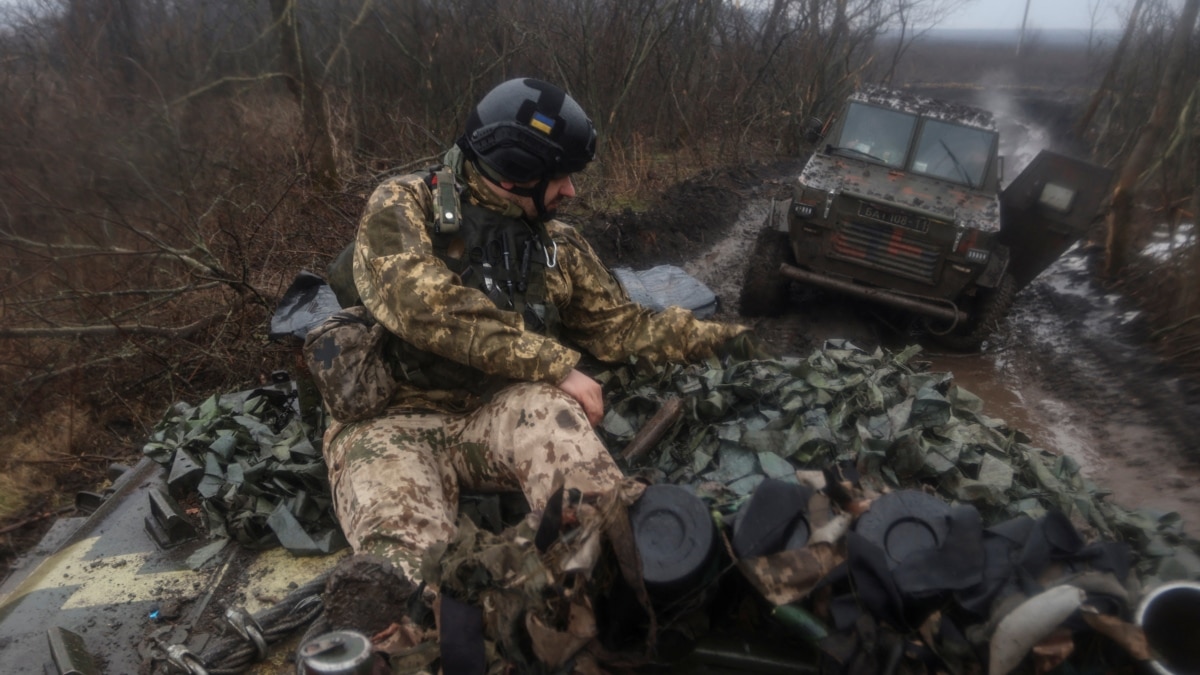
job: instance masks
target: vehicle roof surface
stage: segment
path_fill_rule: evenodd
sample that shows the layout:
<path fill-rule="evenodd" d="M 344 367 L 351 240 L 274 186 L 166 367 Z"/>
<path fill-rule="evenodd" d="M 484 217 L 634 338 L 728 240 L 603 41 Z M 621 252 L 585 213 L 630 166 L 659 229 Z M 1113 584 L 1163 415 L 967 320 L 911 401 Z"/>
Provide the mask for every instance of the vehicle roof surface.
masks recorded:
<path fill-rule="evenodd" d="M 895 171 L 854 158 L 836 157 L 816 153 L 810 158 L 798 179 L 800 185 L 823 192 L 833 190 L 848 192 L 855 196 L 910 209 L 919 209 L 933 217 L 988 232 L 998 231 L 1000 227 L 1000 203 L 997 195 L 983 190 L 915 174 Z"/>
<path fill-rule="evenodd" d="M 229 628 L 218 624 L 223 608 L 238 607 L 253 615 L 274 604 L 293 588 L 317 578 L 348 552 L 344 549 L 326 556 L 297 557 L 281 547 L 256 552 L 230 543 L 202 568 L 191 569 L 187 558 L 212 541 L 203 536 L 166 550 L 159 548 L 143 524 L 151 514 L 149 491 L 166 488 L 167 471 L 146 457 L 114 484 L 112 494 L 92 516 L 59 520 L 62 527 L 51 532 L 0 587 L 0 673 L 41 673 L 54 659 L 47 634 L 56 627 L 77 634 L 82 640 L 82 649 L 108 673 L 137 673 L 146 667 L 148 640 L 161 631 L 163 643 L 182 643 L 199 648 Z M 280 665 L 295 647 L 289 643 L 270 649 L 272 659 L 255 667 L 255 673 L 294 672 L 295 665 Z M 178 607 L 178 617 L 159 619 L 157 610 L 171 603 Z"/>
<path fill-rule="evenodd" d="M 868 86 L 850 95 L 849 100 L 861 102 L 902 111 L 932 119 L 960 124 L 990 131 L 996 131 L 995 115 L 987 110 L 964 104 L 936 99 L 913 92 L 885 88 L 874 86 Z"/>

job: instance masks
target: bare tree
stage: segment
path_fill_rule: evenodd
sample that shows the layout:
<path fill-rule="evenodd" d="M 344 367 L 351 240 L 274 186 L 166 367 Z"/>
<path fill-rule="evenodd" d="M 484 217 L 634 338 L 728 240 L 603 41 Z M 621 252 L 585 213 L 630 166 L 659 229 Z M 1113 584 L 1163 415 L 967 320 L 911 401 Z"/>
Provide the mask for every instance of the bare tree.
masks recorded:
<path fill-rule="evenodd" d="M 1200 10 L 1200 0 L 1186 0 L 1176 24 L 1151 115 L 1138 136 L 1138 140 L 1122 166 L 1113 193 L 1111 210 L 1108 217 L 1107 230 L 1105 275 L 1114 280 L 1127 265 L 1132 243 L 1132 214 L 1140 179 L 1150 163 L 1170 119 L 1178 115 L 1179 97 L 1175 94 L 1188 51 L 1188 44 Z"/>
<path fill-rule="evenodd" d="M 1032 0 L 1026 0 L 1026 2 L 1019 34 L 1017 47 L 1016 50 L 1016 55 L 1018 58 L 1022 55 L 1024 45 L 1026 41 L 1026 34 L 1029 12 L 1031 6 Z"/>
<path fill-rule="evenodd" d="M 309 162 L 317 183 L 327 189 L 334 190 L 341 186 L 334 151 L 334 141 L 330 131 L 324 91 L 320 82 L 297 17 L 296 0 L 270 0 L 270 8 L 279 34 L 281 58 L 289 89 L 296 99 L 301 111 L 302 124 Z"/>
<path fill-rule="evenodd" d="M 1087 108 L 1081 117 L 1076 127 L 1079 134 L 1083 135 L 1090 126 L 1095 115 L 1101 103 L 1110 93 L 1116 78 L 1120 65 L 1125 61 L 1129 47 L 1136 32 L 1142 8 L 1145 0 L 1135 0 L 1134 4 L 1127 19 L 1125 28 L 1121 38 L 1111 58 L 1109 66 L 1100 84 L 1092 96 Z"/>

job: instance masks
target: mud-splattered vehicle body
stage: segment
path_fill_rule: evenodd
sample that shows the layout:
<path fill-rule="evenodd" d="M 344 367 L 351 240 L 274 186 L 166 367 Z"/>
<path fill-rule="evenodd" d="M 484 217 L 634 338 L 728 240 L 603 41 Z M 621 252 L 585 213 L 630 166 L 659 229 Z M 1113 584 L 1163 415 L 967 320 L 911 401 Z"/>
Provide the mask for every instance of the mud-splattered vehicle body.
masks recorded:
<path fill-rule="evenodd" d="M 579 635 L 629 652 L 610 652 L 619 672 L 696 673 L 815 673 L 862 656 L 869 672 L 882 672 L 908 651 L 896 633 L 871 616 L 892 617 L 900 605 L 938 620 L 889 618 L 912 627 L 914 647 L 934 636 L 972 654 L 964 634 L 1015 646 L 1012 634 L 987 634 L 991 607 L 1013 607 L 996 593 L 1025 594 L 1026 564 L 1076 581 L 1088 577 L 1114 620 L 1127 614 L 1140 581 L 1124 575 L 1135 552 L 1139 579 L 1200 579 L 1200 543 L 1180 539 L 1178 515 L 1138 516 L 1110 504 L 1070 459 L 1020 441 L 1023 435 L 981 412 L 980 399 L 953 384 L 951 376 L 908 367 L 919 347 L 893 355 L 832 341 L 808 357 L 662 368 L 647 376 L 633 363 L 608 372 L 607 420 L 597 431 L 627 461 L 664 437 L 647 466 L 669 477 L 653 501 L 640 497 L 625 526 L 602 539 L 576 536 L 589 531 L 584 521 L 543 554 L 536 545 L 542 526 L 521 536 L 521 546 L 465 550 L 468 574 L 441 577 L 441 582 L 491 584 L 492 617 L 523 627 L 505 655 L 518 657 L 533 643 L 580 650 Z M 346 555 L 320 527 L 296 527 L 296 520 L 329 495 L 299 478 L 324 469 L 313 457 L 320 424 L 297 383 L 280 374 L 252 389 L 169 409 L 170 434 L 153 434 L 142 463 L 123 470 L 108 489 L 78 495 L 79 517 L 63 518 L 0 586 L 0 673 L 339 673 L 371 673 L 368 635 L 388 636 L 387 622 L 359 633 L 329 632 L 339 616 L 391 621 L 415 594 L 398 599 L 383 582 L 339 577 Z M 509 528 L 525 514 L 498 495 L 463 495 L 463 512 Z M 417 672 L 409 658 L 428 664 L 458 646 L 445 631 L 439 639 L 393 652 L 392 672 Z M 244 546 L 213 535 L 233 532 L 253 516 L 263 516 L 283 547 Z M 568 613 L 559 611 L 568 586 L 551 577 L 544 560 L 562 561 L 558 570 L 596 581 Z M 1086 543 L 1062 509 L 1107 533 L 1123 533 L 1137 550 L 1110 541 Z M 227 420 L 253 433 L 233 444 L 198 432 L 203 421 Z M 869 500 L 857 465 L 880 487 L 885 473 L 922 489 L 896 489 Z M 1113 651 L 1081 636 L 1073 652 L 1090 663 L 1070 666 L 1084 672 Z M 1027 602 L 1066 599 L 1083 600 L 1083 589 L 1058 584 Z M 238 495 L 248 496 L 245 520 L 211 517 Z M 484 559 L 534 573 L 491 575 L 473 563 Z M 152 459 L 168 437 L 181 441 L 169 464 Z M 547 607 L 572 630 L 552 630 L 540 617 Z M 575 566 L 604 556 L 609 564 L 585 573 Z M 1200 585 L 1174 585 L 1187 603 Z M 541 667 L 513 667 L 504 672 L 567 672 Z M 317 421 L 301 438 L 289 434 L 307 419 Z M 1106 661 L 1109 670 L 1132 670 L 1133 662 Z M 455 543 L 481 542 L 474 527 Z M 654 659 L 619 660 L 654 648 Z M 920 659 L 950 650 L 914 649 Z M 642 582 L 621 587 L 627 569 Z M 934 628 L 950 617 L 959 622 L 953 630 Z M 534 647 L 538 659 L 566 658 Z M 985 539 L 985 513 L 998 535 Z M 652 391 L 669 392 L 655 411 Z M 274 507 L 261 499 L 280 487 Z M 611 524 L 625 521 L 620 512 L 608 512 Z"/>
<path fill-rule="evenodd" d="M 925 317 L 927 329 L 951 348 L 976 349 L 1006 314 L 1017 291 L 1056 258 L 1092 224 L 1107 183 L 1107 170 L 1045 151 L 1002 193 L 1003 165 L 995 117 L 986 110 L 892 90 L 869 88 L 851 95 L 824 135 L 795 183 L 793 199 L 777 204 L 759 237 L 747 271 L 741 299 L 742 313 L 749 316 L 776 314 L 786 306 L 789 283 L 793 280 L 903 308 Z"/>

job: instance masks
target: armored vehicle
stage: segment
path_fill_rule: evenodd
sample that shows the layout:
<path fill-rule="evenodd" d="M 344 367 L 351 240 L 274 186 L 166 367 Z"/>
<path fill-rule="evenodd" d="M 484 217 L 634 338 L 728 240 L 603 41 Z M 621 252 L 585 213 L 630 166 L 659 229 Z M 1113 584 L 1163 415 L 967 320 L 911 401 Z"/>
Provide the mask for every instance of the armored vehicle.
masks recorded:
<path fill-rule="evenodd" d="M 889 89 L 869 88 L 852 94 L 829 126 L 811 133 L 819 145 L 795 183 L 792 199 L 775 204 L 757 240 L 745 274 L 740 311 L 747 316 L 775 315 L 786 309 L 792 280 L 894 306 L 923 316 L 925 328 L 942 344 L 960 350 L 978 349 L 1008 312 L 1018 291 L 1070 246 L 1094 223 L 1111 174 L 1105 169 L 1045 150 L 1002 192 L 1003 164 L 995 116 L 986 110 Z"/>

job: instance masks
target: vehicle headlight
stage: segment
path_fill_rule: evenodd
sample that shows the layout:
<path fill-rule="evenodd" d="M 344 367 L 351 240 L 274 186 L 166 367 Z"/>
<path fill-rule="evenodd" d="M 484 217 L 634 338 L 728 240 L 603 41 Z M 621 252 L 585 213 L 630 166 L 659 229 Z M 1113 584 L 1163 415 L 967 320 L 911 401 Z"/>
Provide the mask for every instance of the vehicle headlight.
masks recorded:
<path fill-rule="evenodd" d="M 990 256 L 990 252 L 988 250 L 976 248 L 969 248 L 966 254 L 967 260 L 973 263 L 977 263 L 982 264 L 987 262 Z"/>
<path fill-rule="evenodd" d="M 800 218 L 811 218 L 815 213 L 816 208 L 815 205 L 802 202 L 795 202 L 793 205 L 793 213 Z"/>

